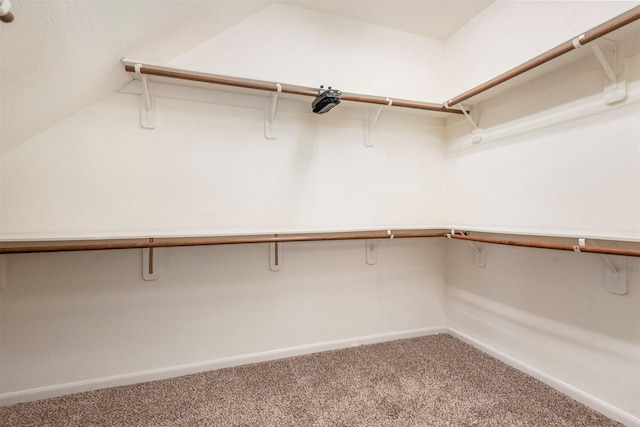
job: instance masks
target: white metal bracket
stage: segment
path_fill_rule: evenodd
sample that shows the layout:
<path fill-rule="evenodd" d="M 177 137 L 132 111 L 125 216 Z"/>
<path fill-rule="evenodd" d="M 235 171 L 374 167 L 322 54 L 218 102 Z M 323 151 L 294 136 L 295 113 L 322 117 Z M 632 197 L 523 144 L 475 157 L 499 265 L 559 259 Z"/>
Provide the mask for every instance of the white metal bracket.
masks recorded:
<path fill-rule="evenodd" d="M 470 122 L 473 127 L 471 134 L 471 143 L 476 144 L 481 143 L 484 137 L 483 135 L 483 131 L 476 123 L 476 122 L 470 115 L 464 107 L 462 103 L 457 104 L 464 115 L 466 119 Z M 448 109 L 453 108 L 449 104 L 449 102 L 447 102 L 443 105 Z"/>
<path fill-rule="evenodd" d="M 155 262 L 154 255 L 154 248 L 142 248 L 142 272 L 143 280 L 148 281 L 156 281 L 159 277 L 159 270 Z M 150 239 L 151 243 L 154 239 Z"/>
<path fill-rule="evenodd" d="M 482 268 L 486 266 L 486 255 L 482 247 L 478 246 L 475 242 L 467 241 L 474 251 L 474 261 L 476 266 Z M 451 235 L 455 235 L 457 230 L 452 229 L 450 234 L 446 234 L 447 238 L 451 239 Z M 464 232 L 457 232 L 458 234 L 463 235 L 468 235 Z"/>
<path fill-rule="evenodd" d="M 272 93 L 270 106 L 268 110 L 265 110 L 265 137 L 268 139 L 277 139 L 277 130 L 276 111 L 278 99 L 279 94 L 282 92 L 282 87 L 280 83 L 276 83 L 276 92 Z"/>
<path fill-rule="evenodd" d="M 620 257 L 608 256 L 604 254 L 598 254 L 605 265 L 604 278 L 604 287 L 607 292 L 624 296 L 628 291 L 628 257 Z M 580 238 L 578 246 L 574 246 L 574 251 L 580 252 L 580 248 L 586 246 L 586 239 Z M 592 242 L 591 246 L 597 246 L 596 242 Z"/>
<path fill-rule="evenodd" d="M 7 273 L 6 260 L 6 256 L 4 255 L 0 255 L 0 289 L 2 289 L 6 288 L 7 284 Z"/>
<path fill-rule="evenodd" d="M 485 252 L 483 252 L 482 248 L 477 245 L 473 242 L 469 241 L 468 243 L 471 245 L 474 250 L 474 259 L 476 267 L 478 267 L 482 268 L 486 266 L 486 259 Z"/>
<path fill-rule="evenodd" d="M 374 146 L 373 136 L 372 135 L 381 113 L 384 108 L 393 105 L 393 100 L 389 98 L 386 98 L 387 106 L 380 106 L 377 111 L 373 116 L 370 110 L 368 113 L 365 128 L 365 146 L 370 147 Z"/>
<path fill-rule="evenodd" d="M 377 262 L 377 257 L 379 241 L 376 239 L 366 239 L 366 263 L 369 265 L 375 265 Z"/>
<path fill-rule="evenodd" d="M 141 79 L 142 84 L 141 103 L 140 116 L 141 124 L 142 128 L 153 129 L 157 128 L 157 102 L 156 98 L 150 95 L 149 84 L 149 76 L 142 76 Z M 135 73 L 141 75 L 141 64 L 135 64 Z"/>
<path fill-rule="evenodd" d="M 627 294 L 628 290 L 628 257 L 621 257 L 621 260 L 609 261 L 614 265 L 615 271 L 609 268 L 605 268 L 605 289 L 611 293 L 621 295 Z"/>
<path fill-rule="evenodd" d="M 606 54 L 602 51 L 598 45 L 594 43 L 591 46 L 594 53 L 604 70 L 606 77 L 604 85 L 604 99 L 606 104 L 612 104 L 623 100 L 626 96 L 626 81 L 618 79 L 619 69 L 619 56 L 617 43 L 613 42 L 606 48 Z"/>
<path fill-rule="evenodd" d="M 276 271 L 280 271 L 282 268 L 282 256 L 281 245 L 277 242 L 271 242 L 270 245 L 270 270 L 275 272 Z"/>

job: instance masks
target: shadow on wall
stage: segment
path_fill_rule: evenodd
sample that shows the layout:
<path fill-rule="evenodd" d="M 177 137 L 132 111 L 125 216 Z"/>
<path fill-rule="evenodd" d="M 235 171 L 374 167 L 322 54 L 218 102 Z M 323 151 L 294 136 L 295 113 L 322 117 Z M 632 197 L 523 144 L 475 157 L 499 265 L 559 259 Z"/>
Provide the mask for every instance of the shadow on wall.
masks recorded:
<path fill-rule="evenodd" d="M 543 333 L 565 338 L 580 335 L 569 332 L 582 330 L 599 334 L 608 339 L 615 339 L 635 344 L 639 344 L 638 324 L 640 317 L 638 310 L 640 303 L 640 259 L 629 258 L 628 284 L 629 288 L 627 295 L 618 295 L 607 292 L 604 287 L 605 265 L 598 255 L 537 249 L 505 247 L 485 244 L 481 246 L 486 255 L 486 267 L 480 269 L 474 265 L 473 249 L 463 242 L 450 242 L 448 249 L 447 291 L 450 302 L 456 301 L 463 306 L 473 307 L 472 312 L 482 312 L 481 318 L 496 320 L 496 324 L 511 323 Z M 589 348 L 593 342 L 581 342 Z"/>

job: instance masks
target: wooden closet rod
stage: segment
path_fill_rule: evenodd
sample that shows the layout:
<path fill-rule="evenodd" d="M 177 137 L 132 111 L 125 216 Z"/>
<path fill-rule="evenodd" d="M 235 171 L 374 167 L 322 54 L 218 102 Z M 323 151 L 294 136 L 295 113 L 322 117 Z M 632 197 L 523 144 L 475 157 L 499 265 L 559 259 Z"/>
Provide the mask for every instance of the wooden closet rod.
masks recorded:
<path fill-rule="evenodd" d="M 595 27 L 588 31 L 506 72 L 451 99 L 443 104 L 394 99 L 392 105 L 397 107 L 408 108 L 456 114 L 464 114 L 454 106 L 499 85 L 558 57 L 576 49 L 640 19 L 640 6 L 636 6 L 628 11 Z M 123 58 L 122 62 L 127 72 L 199 82 L 274 92 L 278 91 L 278 84 L 271 82 L 230 77 L 179 69 Z M 343 93 L 342 100 L 380 105 L 388 105 L 389 98 L 349 93 Z M 314 97 L 318 95 L 318 89 L 280 84 L 282 93 Z"/>
<path fill-rule="evenodd" d="M 214 84 L 273 92 L 278 92 L 278 84 L 274 82 L 244 79 L 198 72 L 194 72 L 152 64 L 125 58 L 122 61 L 127 72 L 153 76 L 172 78 L 183 80 Z M 392 106 L 399 107 L 457 114 L 464 114 L 458 109 L 451 109 L 440 104 L 397 99 L 392 99 Z M 389 105 L 389 98 L 343 92 L 341 100 L 382 105 Z M 309 88 L 291 85 L 280 84 L 281 92 L 289 94 L 316 97 L 319 93 L 319 89 Z"/>
<path fill-rule="evenodd" d="M 579 252 L 593 253 L 611 255 L 616 255 L 636 257 L 640 257 L 640 250 L 613 248 L 609 248 L 594 246 L 581 246 L 566 244 L 547 243 L 526 241 L 518 241 L 512 240 L 480 237 L 458 234 L 445 234 L 449 238 L 476 242 L 514 246 L 558 250 L 575 252 L 579 248 Z"/>
<path fill-rule="evenodd" d="M 236 236 L 225 236 L 202 238 L 173 238 L 158 240 L 153 238 L 142 240 L 119 242 L 82 243 L 78 244 L 60 244 L 48 246 L 22 246 L 0 247 L 0 254 L 11 254 L 49 252 L 86 251 L 99 250 L 126 249 L 172 247 L 221 245 L 234 244 L 288 242 L 317 241 L 376 239 L 437 237 L 444 237 L 443 231 L 400 230 L 396 231 L 386 230 L 388 231 L 370 231 L 325 233 L 291 234 L 254 235 Z"/>
<path fill-rule="evenodd" d="M 569 251 L 576 251 L 576 245 L 553 243 L 547 243 L 482 237 L 459 234 L 450 234 L 442 231 L 426 230 L 403 230 L 397 231 L 364 231 L 323 233 L 254 235 L 209 237 L 199 238 L 168 238 L 157 240 L 153 238 L 140 240 L 113 242 L 88 243 L 24 246 L 10 246 L 0 247 L 0 254 L 81 251 L 123 249 L 198 246 L 257 243 L 268 243 L 318 241 L 406 238 L 446 237 L 454 239 L 484 243 L 536 248 Z M 595 246 L 578 246 L 580 252 L 625 256 L 640 257 L 640 250 L 601 247 Z"/>
<path fill-rule="evenodd" d="M 551 60 L 599 38 L 611 32 L 627 25 L 640 19 L 640 6 L 636 6 L 628 11 L 604 23 L 599 25 L 579 36 L 571 40 L 567 41 L 544 53 L 488 81 L 465 92 L 453 98 L 444 104 L 446 107 L 452 107 L 494 87 L 518 76 Z"/>

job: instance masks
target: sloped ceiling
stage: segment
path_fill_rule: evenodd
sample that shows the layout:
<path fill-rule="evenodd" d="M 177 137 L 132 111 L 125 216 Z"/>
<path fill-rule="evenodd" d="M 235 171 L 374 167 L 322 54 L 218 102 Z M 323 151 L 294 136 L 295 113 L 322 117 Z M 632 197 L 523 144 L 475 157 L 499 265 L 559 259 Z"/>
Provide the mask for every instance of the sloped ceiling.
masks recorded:
<path fill-rule="evenodd" d="M 495 1 L 492 0 L 350 0 L 284 0 L 283 3 L 306 8 L 326 13 L 363 21 L 373 24 L 416 34 L 440 40 L 445 40 L 475 16 Z"/>
<path fill-rule="evenodd" d="M 127 83 L 131 79 L 123 70 L 120 59 L 125 56 L 163 63 L 196 46 L 276 1 L 272 0 L 129 0 L 125 1 L 103 0 L 12 0 L 12 11 L 16 17 L 13 23 L 0 25 L 0 152 L 5 152 L 61 120 Z M 489 5 L 494 0 L 449 0 L 445 1 L 423 0 L 327 0 L 290 0 L 283 3 L 359 20 L 437 39 L 444 40 Z"/>

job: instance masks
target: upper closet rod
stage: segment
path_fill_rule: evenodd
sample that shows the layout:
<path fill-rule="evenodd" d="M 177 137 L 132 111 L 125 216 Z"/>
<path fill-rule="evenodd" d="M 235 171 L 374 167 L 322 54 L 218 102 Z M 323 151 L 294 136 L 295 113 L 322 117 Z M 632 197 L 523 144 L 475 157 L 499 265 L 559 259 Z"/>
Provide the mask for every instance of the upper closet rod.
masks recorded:
<path fill-rule="evenodd" d="M 257 243 L 268 243 L 314 241 L 374 239 L 411 238 L 426 237 L 443 237 L 443 231 L 403 230 L 397 231 L 385 230 L 379 231 L 338 232 L 326 233 L 252 235 L 238 236 L 224 236 L 204 238 L 175 238 L 156 240 L 152 238 L 143 240 L 110 243 L 106 242 L 97 243 L 63 244 L 48 246 L 26 246 L 0 247 L 0 254 L 79 251 L 100 250 L 148 248 L 198 246 Z"/>
<path fill-rule="evenodd" d="M 573 39 L 565 42 L 558 46 L 494 78 L 451 99 L 443 105 L 447 107 L 452 107 L 513 78 L 518 76 L 553 59 L 578 48 L 611 32 L 627 25 L 640 19 L 640 6 L 636 6 L 628 11 L 602 24 L 601 24 Z"/>
<path fill-rule="evenodd" d="M 274 82 L 244 79 L 185 70 L 147 63 L 131 59 L 123 58 L 122 62 L 127 72 L 163 77 L 174 78 L 184 80 L 230 86 L 274 92 L 278 91 L 278 84 Z M 405 100 L 393 99 L 392 106 L 457 114 L 463 114 L 459 109 L 451 109 L 439 104 Z M 342 92 L 341 100 L 382 105 L 389 105 L 389 98 Z M 280 84 L 282 93 L 315 97 L 320 93 L 318 89 L 309 88 L 291 85 Z"/>

